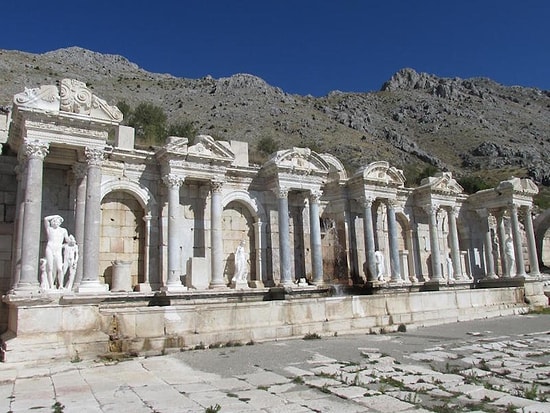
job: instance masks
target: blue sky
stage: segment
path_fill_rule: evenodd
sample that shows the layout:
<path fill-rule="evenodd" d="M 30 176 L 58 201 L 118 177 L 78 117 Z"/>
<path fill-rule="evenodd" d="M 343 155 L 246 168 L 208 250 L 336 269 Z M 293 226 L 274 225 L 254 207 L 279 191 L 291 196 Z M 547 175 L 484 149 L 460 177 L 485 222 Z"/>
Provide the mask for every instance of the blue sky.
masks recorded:
<path fill-rule="evenodd" d="M 218 78 L 238 73 L 251 73 L 290 93 L 324 95 L 333 90 L 363 92 L 376 90 L 399 69 L 406 67 L 444 77 L 488 77 L 506 85 L 530 86 L 550 90 L 550 1 L 544 0 L 416 0 L 332 0 L 275 0 L 235 0 L 155 1 L 99 0 L 87 2 L 61 0 L 45 1 L 5 1 L 0 9 L 1 23 L 0 48 L 39 53 L 70 46 L 78 46 L 102 53 L 120 54 L 149 71 L 189 78 L 198 78 L 208 75 Z"/>

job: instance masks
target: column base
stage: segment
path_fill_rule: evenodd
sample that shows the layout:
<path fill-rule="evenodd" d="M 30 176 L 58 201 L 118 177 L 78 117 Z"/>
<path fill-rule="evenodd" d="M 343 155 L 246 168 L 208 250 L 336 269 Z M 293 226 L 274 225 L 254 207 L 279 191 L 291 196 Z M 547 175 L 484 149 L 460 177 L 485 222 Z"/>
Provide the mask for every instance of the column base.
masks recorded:
<path fill-rule="evenodd" d="M 40 287 L 40 284 L 36 283 L 18 283 L 16 287 L 13 288 L 10 292 L 10 294 L 21 295 L 35 295 L 42 294 L 43 292 Z"/>
<path fill-rule="evenodd" d="M 230 288 L 238 290 L 247 289 L 249 289 L 250 288 L 247 281 L 232 281 L 231 284 Z"/>
<path fill-rule="evenodd" d="M 109 285 L 107 284 L 102 284 L 98 281 L 93 281 L 89 282 L 85 281 L 82 281 L 78 288 L 77 292 L 80 293 L 90 294 L 97 293 L 104 293 L 109 291 Z"/>
<path fill-rule="evenodd" d="M 460 278 L 461 279 L 454 279 L 448 280 L 447 284 L 453 286 L 464 285 L 471 284 L 473 280 Z"/>
<path fill-rule="evenodd" d="M 210 283 L 209 288 L 210 289 L 215 289 L 219 290 L 224 289 L 228 289 L 227 285 L 225 283 L 221 282 L 219 283 Z"/>
<path fill-rule="evenodd" d="M 150 284 L 148 283 L 140 283 L 135 287 L 135 291 L 148 293 L 152 292 L 152 289 Z"/>
<path fill-rule="evenodd" d="M 176 283 L 174 284 L 168 284 L 162 287 L 161 290 L 163 292 L 174 293 L 178 293 L 187 292 L 188 288 L 184 286 L 180 283 Z"/>

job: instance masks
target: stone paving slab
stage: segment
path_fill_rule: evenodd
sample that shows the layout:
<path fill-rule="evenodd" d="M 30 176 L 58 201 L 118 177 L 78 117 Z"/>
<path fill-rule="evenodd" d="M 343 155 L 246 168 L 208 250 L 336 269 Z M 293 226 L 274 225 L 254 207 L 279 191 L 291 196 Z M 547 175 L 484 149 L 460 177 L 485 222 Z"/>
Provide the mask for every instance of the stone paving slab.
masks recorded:
<path fill-rule="evenodd" d="M 219 404 L 221 413 L 234 412 L 284 413 L 326 412 L 436 412 L 452 410 L 457 412 L 488 411 L 550 412 L 550 347 L 549 316 L 543 319 L 515 317 L 418 329 L 411 333 L 322 338 L 314 341 L 296 340 L 258 344 L 228 351 L 224 349 L 197 350 L 148 358 L 141 357 L 118 362 L 94 361 L 29 365 L 0 365 L 0 412 L 52 412 L 54 403 L 66 413 L 78 412 L 201 413 Z M 479 331 L 481 335 L 467 334 L 467 331 Z"/>

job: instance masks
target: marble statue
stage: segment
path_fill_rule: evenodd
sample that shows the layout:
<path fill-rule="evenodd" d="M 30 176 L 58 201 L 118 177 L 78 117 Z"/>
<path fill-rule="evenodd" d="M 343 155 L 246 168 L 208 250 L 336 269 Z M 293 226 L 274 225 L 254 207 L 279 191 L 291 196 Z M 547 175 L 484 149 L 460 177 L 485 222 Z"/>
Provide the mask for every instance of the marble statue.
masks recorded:
<path fill-rule="evenodd" d="M 67 230 L 61 227 L 64 219 L 58 215 L 51 215 L 44 218 L 44 225 L 47 238 L 47 242 L 45 251 L 47 280 L 50 287 L 52 289 L 56 288 L 56 285 L 62 287 L 64 279 L 63 264 L 63 244 L 69 241 L 69 236 Z"/>
<path fill-rule="evenodd" d="M 248 288 L 248 283 L 247 279 L 248 275 L 248 265 L 246 257 L 245 246 L 245 240 L 242 240 L 239 244 L 237 248 L 235 253 L 235 257 L 234 261 L 235 265 L 234 275 L 232 279 L 232 285 L 236 288 Z"/>
<path fill-rule="evenodd" d="M 453 262 L 450 256 L 449 255 L 446 259 L 447 273 L 448 277 L 448 281 L 454 281 L 454 273 Z"/>
<path fill-rule="evenodd" d="M 511 277 L 515 275 L 515 252 L 514 245 L 512 237 L 509 234 L 505 241 L 504 248 L 505 259 L 506 265 L 506 275 Z"/>
<path fill-rule="evenodd" d="M 79 253 L 75 238 L 73 235 L 69 235 L 68 240 L 63 246 L 63 274 L 66 275 L 68 274 L 68 278 L 64 289 L 71 290 L 73 286 L 76 273 L 77 264 L 79 259 Z"/>
<path fill-rule="evenodd" d="M 377 279 L 379 281 L 384 281 L 385 267 L 385 259 L 383 254 L 381 251 L 377 250 L 376 252 L 375 250 L 376 273 Z"/>
<path fill-rule="evenodd" d="M 245 252 L 245 242 L 243 239 L 239 244 L 236 250 L 235 255 L 235 267 L 234 276 L 232 280 L 233 282 L 246 281 L 247 279 L 247 262 Z"/>
<path fill-rule="evenodd" d="M 51 289 L 51 287 L 48 280 L 47 267 L 47 262 L 48 262 L 46 258 L 40 258 L 40 266 L 39 264 L 40 272 L 40 288 L 45 291 Z"/>

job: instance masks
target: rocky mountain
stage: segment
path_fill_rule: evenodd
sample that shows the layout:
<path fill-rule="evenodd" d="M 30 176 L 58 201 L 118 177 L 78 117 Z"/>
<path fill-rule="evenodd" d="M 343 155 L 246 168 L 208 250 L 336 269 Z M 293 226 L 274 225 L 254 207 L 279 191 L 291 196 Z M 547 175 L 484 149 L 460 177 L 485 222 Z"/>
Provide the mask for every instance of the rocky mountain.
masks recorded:
<path fill-rule="evenodd" d="M 253 75 L 240 74 L 218 79 L 206 76 L 197 80 L 147 72 L 121 56 L 102 54 L 76 47 L 40 54 L 0 50 L 0 106 L 11 106 L 12 96 L 28 87 L 50 84 L 67 77 L 84 81 L 99 96 L 114 104 L 123 101 L 134 107 L 141 102 L 149 102 L 162 107 L 171 122 L 192 121 L 200 132 L 225 140 L 243 140 L 249 142 L 253 159 L 260 164 L 266 155 L 255 149 L 261 138 L 269 138 L 282 147 L 307 146 L 318 152 L 329 152 L 340 158 L 351 174 L 360 165 L 377 160 L 385 160 L 402 169 L 412 185 L 425 171 L 450 170 L 459 178 L 474 178 L 491 183 L 512 176 L 529 176 L 541 185 L 550 186 L 550 92 L 533 88 L 503 86 L 487 78 L 458 79 L 442 78 L 404 68 L 391 77 L 378 92 L 362 93 L 348 93 L 334 91 L 323 97 L 291 95 Z"/>

